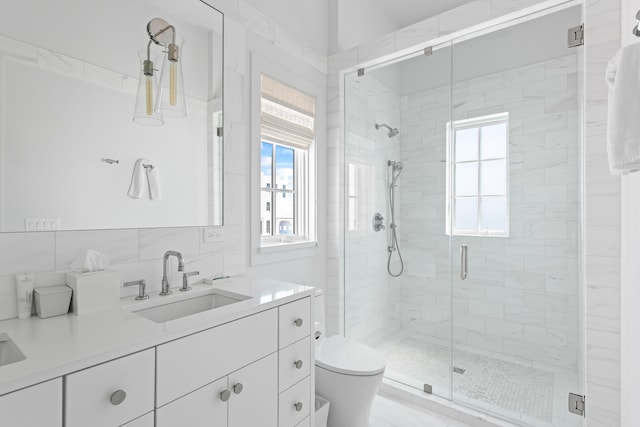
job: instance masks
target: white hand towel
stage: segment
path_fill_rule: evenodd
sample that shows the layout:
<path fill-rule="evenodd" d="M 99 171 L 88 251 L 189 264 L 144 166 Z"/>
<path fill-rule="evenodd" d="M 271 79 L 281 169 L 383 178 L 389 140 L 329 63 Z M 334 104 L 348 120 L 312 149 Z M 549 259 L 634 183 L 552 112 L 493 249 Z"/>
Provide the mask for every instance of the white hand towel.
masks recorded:
<path fill-rule="evenodd" d="M 145 170 L 142 164 L 147 164 L 150 162 L 146 159 L 138 159 L 135 164 L 133 170 L 130 186 L 127 193 L 129 197 L 137 199 L 141 199 L 143 197 L 145 188 L 147 184 L 147 179 L 145 175 Z"/>
<path fill-rule="evenodd" d="M 606 80 L 609 86 L 608 103 L 607 148 L 610 172 L 615 175 L 622 175 L 640 170 L 640 44 L 634 44 L 621 49 L 609 63 L 606 72 Z"/>
<path fill-rule="evenodd" d="M 158 166 L 146 167 L 146 175 L 148 184 L 149 196 L 151 200 L 159 200 L 161 197 L 161 189 L 157 167 Z"/>

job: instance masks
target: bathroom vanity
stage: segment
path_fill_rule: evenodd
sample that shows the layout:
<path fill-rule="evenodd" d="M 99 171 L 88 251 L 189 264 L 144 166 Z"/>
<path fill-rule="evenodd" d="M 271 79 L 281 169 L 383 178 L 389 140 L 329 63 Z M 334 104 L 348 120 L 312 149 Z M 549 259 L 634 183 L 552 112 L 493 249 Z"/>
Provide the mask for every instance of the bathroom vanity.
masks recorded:
<path fill-rule="evenodd" d="M 313 318 L 311 299 L 313 288 L 279 281 L 233 278 L 216 281 L 215 291 L 246 295 L 252 298 L 165 322 L 155 322 L 135 313 L 165 297 L 153 295 L 149 302 L 136 303 L 131 299 L 123 300 L 123 308 L 78 316 L 73 314 L 47 319 L 12 320 L 0 322 L 0 331 L 6 332 L 27 357 L 22 361 L 0 366 L 0 411 L 3 425 L 51 427 L 121 426 L 136 427 L 208 426 L 261 427 L 309 426 L 313 424 L 314 384 L 312 328 Z M 180 293 L 177 298 L 188 299 Z"/>

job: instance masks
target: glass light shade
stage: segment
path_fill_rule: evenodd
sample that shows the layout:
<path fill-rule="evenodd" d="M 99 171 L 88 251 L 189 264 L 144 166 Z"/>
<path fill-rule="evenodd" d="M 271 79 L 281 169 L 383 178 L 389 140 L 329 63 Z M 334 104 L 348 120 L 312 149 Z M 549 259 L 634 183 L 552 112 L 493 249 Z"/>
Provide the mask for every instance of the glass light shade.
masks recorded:
<path fill-rule="evenodd" d="M 151 76 L 145 75 L 144 69 L 147 58 L 147 49 L 143 49 L 138 51 L 140 62 L 140 71 L 138 88 L 134 113 L 133 119 L 135 123 L 150 126 L 162 126 L 164 122 L 162 113 L 156 111 L 154 107 L 158 92 L 158 82 L 155 70 Z M 157 65 L 158 54 L 151 51 L 150 58 L 153 64 L 152 68 Z"/>
<path fill-rule="evenodd" d="M 182 58 L 184 38 L 176 36 L 177 55 L 178 61 L 173 61 L 168 59 L 171 54 L 164 53 L 163 63 L 160 78 L 159 95 L 156 101 L 156 106 L 154 109 L 165 116 L 176 117 L 186 117 L 186 104 L 184 88 L 184 81 L 182 69 Z M 166 51 L 173 53 L 172 49 L 176 48 L 169 45 L 165 47 Z"/>

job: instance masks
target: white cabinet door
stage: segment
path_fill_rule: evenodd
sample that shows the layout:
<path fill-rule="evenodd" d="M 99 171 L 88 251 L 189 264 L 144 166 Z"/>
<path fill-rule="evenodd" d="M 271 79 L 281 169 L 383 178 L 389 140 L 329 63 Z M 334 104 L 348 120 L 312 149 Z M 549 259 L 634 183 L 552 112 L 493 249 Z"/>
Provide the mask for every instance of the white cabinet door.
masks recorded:
<path fill-rule="evenodd" d="M 221 395 L 227 388 L 227 379 L 226 377 L 186 395 L 156 410 L 156 427 L 177 427 L 181 426 L 196 427 L 227 427 L 227 403 Z"/>
<path fill-rule="evenodd" d="M 278 331 L 277 326 L 278 310 L 273 309 L 250 316 L 161 345 L 157 347 L 156 407 L 160 407 L 188 393 L 214 381 L 277 350 Z"/>
<path fill-rule="evenodd" d="M 278 355 L 274 353 L 247 366 L 229 375 L 228 380 L 229 389 L 231 393 L 228 410 L 229 418 L 228 427 L 277 427 L 278 411 Z"/>
<path fill-rule="evenodd" d="M 0 397 L 0 425 L 4 426 L 19 427 L 62 427 L 62 379 L 58 378 L 53 380 L 17 391 L 1 396 Z"/>

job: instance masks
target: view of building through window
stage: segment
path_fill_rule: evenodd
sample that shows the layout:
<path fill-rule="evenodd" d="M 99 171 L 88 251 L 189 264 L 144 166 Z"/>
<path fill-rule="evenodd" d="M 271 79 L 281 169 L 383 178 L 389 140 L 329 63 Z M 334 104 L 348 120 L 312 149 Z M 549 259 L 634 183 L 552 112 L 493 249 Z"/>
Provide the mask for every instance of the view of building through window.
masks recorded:
<path fill-rule="evenodd" d="M 294 215 L 296 196 L 296 191 L 294 175 L 294 149 L 276 144 L 263 141 L 261 145 L 261 166 L 260 170 L 261 188 L 261 215 L 263 227 L 261 232 L 261 236 L 282 235 L 290 235 L 295 234 L 294 224 Z M 265 222 L 275 224 L 273 228 L 264 226 Z"/>

